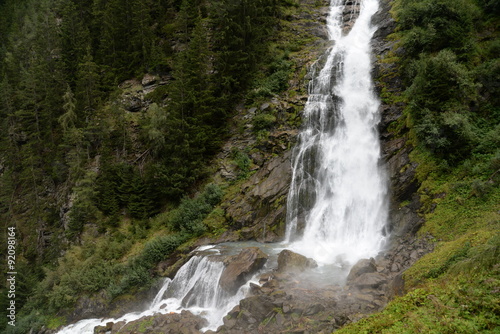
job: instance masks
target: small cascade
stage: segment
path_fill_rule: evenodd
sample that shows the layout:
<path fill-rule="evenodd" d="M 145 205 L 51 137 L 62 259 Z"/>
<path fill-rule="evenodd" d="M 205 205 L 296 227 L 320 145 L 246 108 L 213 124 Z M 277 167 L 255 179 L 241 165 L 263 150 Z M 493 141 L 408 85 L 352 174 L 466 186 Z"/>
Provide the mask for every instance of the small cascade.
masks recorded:
<path fill-rule="evenodd" d="M 346 263 L 354 264 L 359 259 L 376 255 L 380 251 L 385 239 L 384 229 L 387 221 L 387 181 L 380 160 L 380 147 L 377 128 L 379 120 L 378 110 L 379 102 L 373 92 L 371 77 L 371 52 L 370 43 L 374 30 L 371 26 L 371 18 L 378 8 L 378 0 L 350 1 L 332 0 L 332 8 L 328 22 L 330 35 L 333 45 L 327 54 L 324 66 L 310 83 L 309 91 L 310 95 L 304 111 L 304 127 L 299 136 L 299 142 L 294 152 L 292 181 L 287 204 L 287 230 L 286 239 L 291 243 L 290 248 L 323 264 Z M 358 15 L 349 32 L 345 33 L 343 19 Z M 347 7 L 359 12 L 352 16 L 345 15 Z"/>
<path fill-rule="evenodd" d="M 166 278 L 163 282 L 162 286 L 148 308 L 141 312 L 133 312 L 116 319 L 86 319 L 64 328 L 57 334 L 93 334 L 95 326 L 103 326 L 110 322 L 116 323 L 121 321 L 128 322 L 156 314 L 178 313 L 183 310 L 187 310 L 206 319 L 208 325 L 201 330 L 214 330 L 222 324 L 222 319 L 246 294 L 248 286 L 243 286 L 232 296 L 219 287 L 219 279 L 225 267 L 215 248 L 215 252 L 206 252 L 192 256 L 188 262 L 181 267 L 173 279 Z"/>
<path fill-rule="evenodd" d="M 247 289 L 243 287 L 234 295 L 229 294 L 219 287 L 219 281 L 225 266 L 220 260 L 208 255 L 195 255 L 185 265 L 180 268 L 173 280 L 167 279 L 150 306 L 151 310 L 161 310 L 163 306 L 171 312 L 183 309 L 190 310 L 193 314 L 198 314 L 207 319 L 209 325 L 204 329 L 215 329 L 222 324 L 222 318 L 228 312 L 244 297 Z"/>

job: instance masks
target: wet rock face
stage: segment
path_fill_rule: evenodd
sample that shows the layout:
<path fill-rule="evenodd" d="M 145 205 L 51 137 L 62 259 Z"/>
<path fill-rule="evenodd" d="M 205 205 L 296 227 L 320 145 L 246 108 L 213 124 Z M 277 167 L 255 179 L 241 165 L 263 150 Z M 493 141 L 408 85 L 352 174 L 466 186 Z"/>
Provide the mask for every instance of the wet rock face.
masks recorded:
<path fill-rule="evenodd" d="M 231 119 L 235 126 L 230 129 L 230 138 L 223 146 L 215 161 L 218 167 L 213 179 L 234 182 L 241 178 L 239 167 L 234 161 L 234 152 L 245 152 L 251 162 L 249 173 L 253 173 L 246 182 L 241 182 L 241 190 L 227 203 L 222 204 L 227 224 L 231 228 L 213 242 L 217 243 L 226 241 L 243 240 L 255 240 L 261 242 L 276 242 L 281 240 L 285 232 L 286 208 L 286 199 L 291 178 L 291 159 L 290 148 L 294 146 L 301 121 L 301 113 L 307 101 L 307 88 L 311 75 L 305 75 L 300 71 L 296 71 L 289 78 L 287 90 L 257 105 L 247 108 L 243 105 L 237 106 L 237 114 Z M 300 0 L 300 10 L 294 10 L 284 15 L 283 20 L 287 21 L 287 26 L 291 33 L 299 39 L 307 38 L 307 44 L 301 52 L 294 53 L 291 59 L 296 69 L 306 69 L 313 65 L 330 45 L 326 23 L 329 11 L 329 0 Z M 260 114 L 272 114 L 276 119 L 264 137 L 256 135 L 253 120 Z"/>
<path fill-rule="evenodd" d="M 379 127 L 381 140 L 382 156 L 387 168 L 387 173 L 390 177 L 390 189 L 391 197 L 389 217 L 390 223 L 389 229 L 394 240 L 407 234 L 413 235 L 422 226 L 423 220 L 417 213 L 420 207 L 419 198 L 417 191 L 420 185 L 416 177 L 417 164 L 411 161 L 409 156 L 413 148 L 407 141 L 408 137 L 407 133 L 408 129 L 403 129 L 397 133 L 390 128 L 403 116 L 404 105 L 400 103 L 389 104 L 382 101 L 380 106 L 381 120 Z M 389 0 L 381 0 L 379 10 L 372 19 L 372 24 L 377 27 L 372 40 L 373 59 L 381 59 L 375 62 L 372 74 L 376 84 L 376 90 L 379 95 L 383 88 L 386 93 L 400 94 L 403 84 L 398 74 L 397 63 L 382 61 L 392 52 L 398 53 L 400 51 L 395 49 L 395 41 L 386 38 L 395 30 L 395 22 L 390 13 L 391 4 Z M 407 204 L 402 207 L 401 203 Z"/>
<path fill-rule="evenodd" d="M 242 185 L 242 193 L 233 202 L 225 204 L 226 215 L 229 219 L 234 229 L 241 229 L 239 236 L 239 240 L 254 240 L 266 242 L 274 242 L 280 240 L 281 236 L 284 231 L 285 212 L 286 196 L 288 192 L 291 175 L 291 170 L 290 151 L 288 151 L 281 156 L 273 158 L 266 163 Z"/>
<path fill-rule="evenodd" d="M 305 277 L 295 272 L 281 272 L 277 270 L 261 275 L 259 282 L 263 285 L 252 285 L 250 289 L 251 296 L 244 299 L 224 318 L 224 324 L 216 332 L 229 334 L 252 333 L 329 333 L 349 323 L 360 319 L 383 308 L 391 298 L 404 292 L 403 272 L 419 258 L 433 249 L 429 240 L 412 238 L 398 239 L 390 250 L 373 258 L 360 260 L 351 270 L 345 285 L 335 284 L 316 286 Z M 298 254 L 293 253 L 292 257 L 307 259 Z M 283 251 L 285 255 L 290 251 Z"/>
<path fill-rule="evenodd" d="M 342 14 L 343 30 L 344 34 L 346 34 L 350 31 L 359 15 L 360 11 L 360 1 L 358 0 L 344 0 L 344 6 Z"/>
<path fill-rule="evenodd" d="M 244 248 L 238 255 L 231 256 L 225 259 L 224 262 L 227 266 L 222 273 L 219 284 L 226 292 L 233 294 L 253 275 L 262 268 L 267 260 L 268 256 L 257 247 Z"/>

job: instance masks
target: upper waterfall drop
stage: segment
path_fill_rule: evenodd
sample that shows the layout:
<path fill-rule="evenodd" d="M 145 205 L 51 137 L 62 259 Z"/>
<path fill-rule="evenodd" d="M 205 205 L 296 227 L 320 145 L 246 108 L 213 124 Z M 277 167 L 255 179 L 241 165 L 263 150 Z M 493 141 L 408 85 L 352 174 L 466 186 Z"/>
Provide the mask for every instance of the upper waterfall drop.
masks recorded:
<path fill-rule="evenodd" d="M 379 120 L 378 108 L 379 102 L 373 91 L 371 75 L 371 38 L 375 30 L 371 25 L 371 19 L 378 9 L 378 0 L 363 0 L 359 2 L 360 12 L 351 30 L 345 35 L 342 31 L 342 16 L 345 0 L 332 0 L 328 24 L 329 35 L 333 45 L 327 53 L 325 65 L 310 83 L 308 100 L 304 110 L 304 124 L 292 160 L 292 181 L 287 202 L 287 225 L 286 238 L 291 248 L 324 264 L 346 261 L 352 264 L 360 259 L 377 255 L 384 243 L 388 213 L 387 202 L 387 183 L 384 170 L 381 166 L 380 149 L 377 127 Z"/>

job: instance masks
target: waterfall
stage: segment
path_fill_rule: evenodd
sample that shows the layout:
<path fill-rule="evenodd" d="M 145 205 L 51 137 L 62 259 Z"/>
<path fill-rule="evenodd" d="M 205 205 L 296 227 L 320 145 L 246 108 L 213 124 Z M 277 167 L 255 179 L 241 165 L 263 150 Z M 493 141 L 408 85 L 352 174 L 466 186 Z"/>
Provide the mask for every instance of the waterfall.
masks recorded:
<path fill-rule="evenodd" d="M 376 255 L 383 245 L 388 212 L 386 200 L 387 184 L 384 171 L 381 166 L 380 149 L 377 127 L 379 120 L 378 108 L 379 102 L 374 94 L 371 76 L 371 49 L 370 44 L 374 29 L 371 25 L 371 18 L 378 9 L 378 0 L 361 0 L 359 16 L 349 33 L 343 34 L 342 27 L 343 0 L 332 0 L 328 24 L 329 37 L 333 45 L 326 54 L 326 61 L 309 85 L 309 97 L 304 110 L 304 123 L 292 160 L 292 181 L 287 202 L 287 225 L 286 238 L 291 248 L 322 263 L 355 262 L 359 259 Z"/>
<path fill-rule="evenodd" d="M 292 178 L 287 205 L 287 217 L 286 246 L 323 264 L 354 263 L 359 259 L 376 255 L 383 245 L 385 239 L 384 230 L 387 219 L 387 182 L 381 163 L 377 126 L 379 119 L 378 110 L 379 102 L 373 92 L 373 84 L 370 77 L 371 67 L 370 41 L 374 31 L 370 24 L 371 18 L 378 8 L 378 0 L 361 0 L 360 13 L 350 32 L 344 35 L 342 29 L 343 0 L 332 0 L 330 13 L 327 24 L 332 46 L 327 52 L 323 66 L 310 83 L 309 96 L 304 112 L 304 125 L 293 153 Z M 145 311 L 127 314 L 117 319 L 91 319 L 83 320 L 62 329 L 58 334 L 92 334 L 95 326 L 102 326 L 108 322 L 133 321 L 152 314 L 175 312 L 185 309 L 206 318 L 209 324 L 205 329 L 215 329 L 222 324 L 222 319 L 246 294 L 249 282 L 234 295 L 229 295 L 220 288 L 218 282 L 225 266 L 220 260 L 218 247 L 199 248 L 185 265 L 180 268 L 173 280 L 165 279 L 159 292 Z M 274 253 L 285 245 L 279 244 L 267 252 Z M 233 249 L 241 248 L 240 244 L 232 243 Z M 326 276 L 320 272 L 322 279 Z"/>

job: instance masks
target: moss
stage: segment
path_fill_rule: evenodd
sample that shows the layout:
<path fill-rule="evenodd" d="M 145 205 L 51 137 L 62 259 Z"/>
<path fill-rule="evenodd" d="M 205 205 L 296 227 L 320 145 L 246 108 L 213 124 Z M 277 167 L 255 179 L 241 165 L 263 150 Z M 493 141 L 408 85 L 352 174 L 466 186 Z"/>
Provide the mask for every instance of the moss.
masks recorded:
<path fill-rule="evenodd" d="M 51 330 L 57 329 L 58 328 L 66 324 L 66 319 L 63 317 L 59 317 L 55 316 L 49 318 L 46 323 L 47 323 L 47 328 Z"/>
<path fill-rule="evenodd" d="M 498 293 L 491 293 L 498 282 L 498 267 L 491 271 L 463 272 L 457 275 L 447 275 L 439 279 L 431 281 L 423 287 L 411 291 L 403 297 L 397 298 L 389 304 L 385 310 L 368 318 L 347 326 L 335 333 L 343 334 L 360 333 L 416 333 L 420 332 L 442 334 L 467 333 L 495 333 L 500 321 L 497 315 L 499 298 Z"/>
<path fill-rule="evenodd" d="M 145 333 L 148 327 L 151 327 L 153 324 L 153 319 L 151 318 L 144 320 L 139 323 L 137 330 L 141 333 Z"/>
<path fill-rule="evenodd" d="M 408 200 L 404 200 L 406 201 L 401 202 L 399 205 L 400 208 L 404 207 L 410 204 L 411 202 Z"/>

